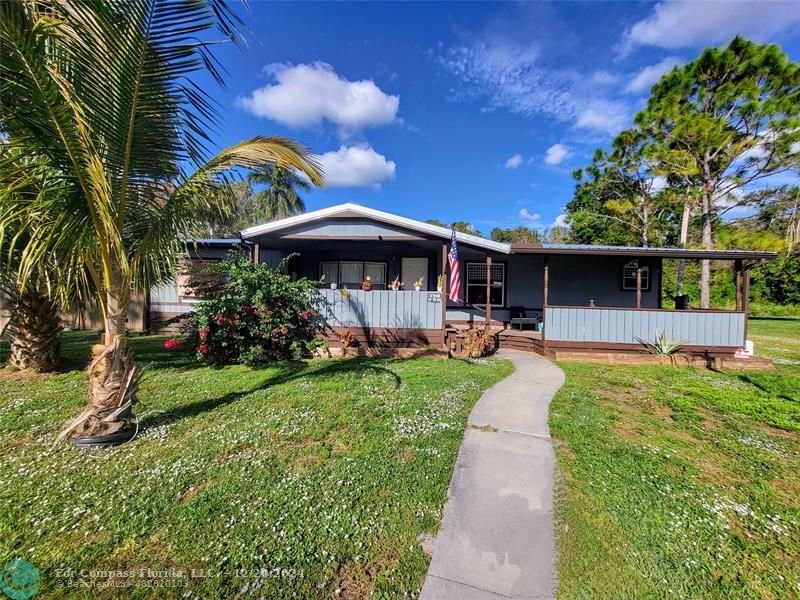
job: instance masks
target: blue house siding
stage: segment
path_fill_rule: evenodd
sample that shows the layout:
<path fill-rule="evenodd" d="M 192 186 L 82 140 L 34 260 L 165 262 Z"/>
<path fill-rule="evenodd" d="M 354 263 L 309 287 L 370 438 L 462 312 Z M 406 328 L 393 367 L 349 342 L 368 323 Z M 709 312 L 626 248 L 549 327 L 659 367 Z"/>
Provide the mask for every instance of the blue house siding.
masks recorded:
<path fill-rule="evenodd" d="M 640 344 L 639 339 L 652 341 L 657 334 L 665 333 L 667 338 L 691 346 L 730 347 L 741 347 L 744 343 L 745 314 L 740 312 L 635 310 L 593 308 L 546 307 L 545 312 L 545 337 L 547 341 Z"/>

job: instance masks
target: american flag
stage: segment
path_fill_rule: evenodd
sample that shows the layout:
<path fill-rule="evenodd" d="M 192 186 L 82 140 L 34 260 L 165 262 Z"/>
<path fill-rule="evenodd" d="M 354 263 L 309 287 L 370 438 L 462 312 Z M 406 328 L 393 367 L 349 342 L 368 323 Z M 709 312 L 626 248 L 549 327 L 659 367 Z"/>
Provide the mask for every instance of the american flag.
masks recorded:
<path fill-rule="evenodd" d="M 450 277 L 448 291 L 448 296 L 451 301 L 456 303 L 460 301 L 460 295 L 461 289 L 459 263 L 458 250 L 455 228 L 452 232 L 450 251 L 448 255 L 450 270 Z"/>

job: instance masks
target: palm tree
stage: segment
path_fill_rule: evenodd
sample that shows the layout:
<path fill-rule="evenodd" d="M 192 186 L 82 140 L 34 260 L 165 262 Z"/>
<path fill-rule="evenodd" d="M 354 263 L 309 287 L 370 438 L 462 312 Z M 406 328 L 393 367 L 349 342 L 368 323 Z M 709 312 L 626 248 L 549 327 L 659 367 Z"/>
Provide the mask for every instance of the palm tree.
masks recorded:
<path fill-rule="evenodd" d="M 62 308 L 74 308 L 74 298 L 68 294 L 69 285 L 58 288 L 52 284 L 56 278 L 69 283 L 68 274 L 58 274 L 58 264 L 51 254 L 33 264 L 33 270 L 27 277 L 20 277 L 21 254 L 28 243 L 28 233 L 24 222 L 8 223 L 0 229 L 0 247 L 4 250 L 0 255 L 0 289 L 10 313 L 5 329 L 10 341 L 10 365 L 17 369 L 43 372 L 55 370 L 58 362 L 60 346 L 59 335 L 62 329 L 59 313 Z M 0 179 L 4 184 L 3 196 L 18 202 L 23 202 L 29 197 L 38 193 L 48 185 L 53 172 L 32 157 L 24 156 L 3 144 L 0 148 Z"/>
<path fill-rule="evenodd" d="M 28 240 L 20 256 L 19 279 L 24 283 L 43 256 L 57 256 L 60 272 L 69 273 L 71 282 L 58 281 L 59 286 L 73 285 L 84 301 L 97 303 L 105 323 L 103 342 L 93 347 L 89 367 L 89 405 L 61 432 L 96 438 L 131 437 L 135 424 L 133 408 L 141 372 L 127 343 L 126 315 L 131 293 L 170 280 L 191 234 L 194 215 L 229 209 L 226 199 L 208 191 L 223 188 L 239 168 L 255 169 L 269 162 L 303 172 L 314 185 L 322 185 L 322 173 L 315 159 L 300 144 L 284 138 L 255 137 L 225 149 L 206 161 L 217 114 L 207 93 L 191 81 L 191 74 L 206 69 L 220 84 L 223 80 L 203 35 L 215 31 L 234 43 L 240 42 L 238 15 L 222 0 L 129 0 L 122 2 L 71 0 L 21 0 L 0 4 L 0 122 L 7 136 L 6 145 L 38 158 L 55 174 L 47 189 L 19 201 L 3 191 L 5 182 L 0 181 L 0 228 L 22 221 L 27 223 Z"/>
<path fill-rule="evenodd" d="M 249 175 L 249 181 L 251 185 L 265 184 L 269 186 L 266 190 L 259 191 L 254 194 L 252 202 L 263 213 L 263 218 L 269 221 L 285 218 L 305 211 L 305 205 L 303 200 L 297 193 L 297 189 L 308 191 L 312 189 L 311 183 L 292 169 L 276 164 L 266 164 Z"/>

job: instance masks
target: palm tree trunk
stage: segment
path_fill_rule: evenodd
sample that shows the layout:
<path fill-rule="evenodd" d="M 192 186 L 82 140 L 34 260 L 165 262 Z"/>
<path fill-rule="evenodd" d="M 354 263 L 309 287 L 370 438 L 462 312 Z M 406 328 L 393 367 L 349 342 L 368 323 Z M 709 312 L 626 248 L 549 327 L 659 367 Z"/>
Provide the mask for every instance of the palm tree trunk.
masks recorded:
<path fill-rule="evenodd" d="M 42 372 L 55 370 L 58 362 L 60 345 L 58 336 L 62 328 L 57 304 L 45 296 L 34 291 L 24 291 L 18 297 L 11 314 L 7 329 L 11 343 L 10 364 L 18 369 Z"/>
<path fill-rule="evenodd" d="M 98 438 L 104 436 L 115 436 L 114 442 L 125 441 L 135 434 L 137 422 L 133 412 L 141 371 L 135 362 L 133 352 L 128 344 L 126 320 L 129 299 L 125 283 L 120 283 L 106 294 L 106 316 L 103 343 L 92 346 L 92 359 L 87 369 L 89 384 L 89 403 L 83 413 L 62 432 L 61 437 L 74 430 L 79 438 Z"/>

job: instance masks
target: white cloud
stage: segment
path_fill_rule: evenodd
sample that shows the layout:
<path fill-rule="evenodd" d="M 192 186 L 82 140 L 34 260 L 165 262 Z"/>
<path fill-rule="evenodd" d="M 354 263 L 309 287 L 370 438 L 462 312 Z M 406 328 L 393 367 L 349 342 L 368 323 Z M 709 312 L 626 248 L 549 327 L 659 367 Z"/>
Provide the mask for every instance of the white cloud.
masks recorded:
<path fill-rule="evenodd" d="M 319 158 L 325 173 L 326 185 L 332 187 L 371 187 L 379 190 L 381 181 L 394 179 L 396 168 L 395 162 L 378 153 L 367 144 L 353 146 L 342 145 L 338 150 L 322 154 Z"/>
<path fill-rule="evenodd" d="M 570 120 L 578 112 L 571 89 L 577 79 L 574 73 L 544 68 L 538 65 L 539 52 L 536 48 L 512 43 L 502 40 L 492 40 L 488 42 L 476 42 L 472 45 L 449 48 L 437 59 L 440 64 L 461 80 L 464 86 L 453 92 L 453 98 L 459 100 L 477 97 L 486 98 L 487 103 L 483 110 L 489 111 L 503 108 L 515 113 L 530 116 L 541 114 L 552 116 L 563 121 Z"/>
<path fill-rule="evenodd" d="M 680 58 L 673 56 L 665 58 L 657 64 L 651 65 L 644 68 L 629 82 L 625 89 L 629 92 L 640 92 L 648 90 L 656 83 L 660 80 L 662 76 L 669 72 L 675 67 L 685 63 Z"/>
<path fill-rule="evenodd" d="M 519 210 L 518 216 L 521 221 L 527 222 L 533 224 L 538 224 L 541 219 L 541 215 L 538 213 L 533 213 L 529 212 L 525 207 Z"/>
<path fill-rule="evenodd" d="M 521 165 L 523 161 L 523 158 L 521 154 L 516 154 L 511 157 L 505 162 L 505 168 L 510 169 L 515 169 Z"/>
<path fill-rule="evenodd" d="M 337 74 L 329 64 L 316 62 L 309 64 L 273 64 L 265 67 L 265 71 L 274 77 L 275 83 L 254 90 L 250 95 L 238 98 L 238 104 L 255 115 L 268 118 L 291 127 L 309 127 L 328 121 L 337 125 L 345 132 L 357 131 L 364 127 L 390 123 L 396 120 L 400 96 L 386 94 L 371 80 L 350 81 Z"/>
<path fill-rule="evenodd" d="M 568 216 L 564 213 L 562 213 L 557 216 L 553 223 L 553 227 L 568 227 L 568 224 L 566 220 Z"/>
<path fill-rule="evenodd" d="M 627 54 L 637 46 L 654 46 L 669 49 L 704 46 L 726 42 L 739 33 L 763 41 L 800 23 L 800 11 L 796 2 L 752 2 L 739 1 L 717 2 L 681 2 L 663 2 L 656 4 L 651 14 L 638 22 L 625 32 L 620 47 L 622 54 Z"/>
<path fill-rule="evenodd" d="M 660 176 L 654 176 L 651 180 L 651 186 L 650 188 L 652 193 L 657 193 L 667 188 L 668 182 L 666 177 Z"/>
<path fill-rule="evenodd" d="M 561 143 L 557 143 L 548 148 L 545 155 L 544 162 L 548 165 L 558 165 L 570 155 L 570 151 L 568 147 Z"/>
<path fill-rule="evenodd" d="M 599 100 L 593 102 L 579 114 L 575 125 L 580 128 L 602 131 L 611 134 L 617 133 L 626 126 L 629 120 L 629 116 L 627 107 L 619 102 Z"/>
<path fill-rule="evenodd" d="M 600 85 L 611 85 L 615 83 L 619 80 L 618 76 L 607 71 L 602 69 L 595 72 L 591 77 L 591 82 Z"/>
<path fill-rule="evenodd" d="M 461 81 L 460 85 L 451 90 L 450 100 L 458 101 L 484 99 L 483 111 L 505 110 L 528 117 L 545 116 L 562 123 L 572 122 L 583 128 L 594 129 L 613 134 L 627 122 L 629 109 L 620 101 L 607 100 L 605 92 L 599 92 L 597 83 L 592 81 L 592 76 L 570 69 L 554 68 L 541 64 L 539 49 L 526 42 L 516 42 L 501 35 L 481 38 L 470 44 L 448 48 L 436 56 L 436 61 Z M 594 73 L 601 79 L 609 82 L 614 75 Z"/>

